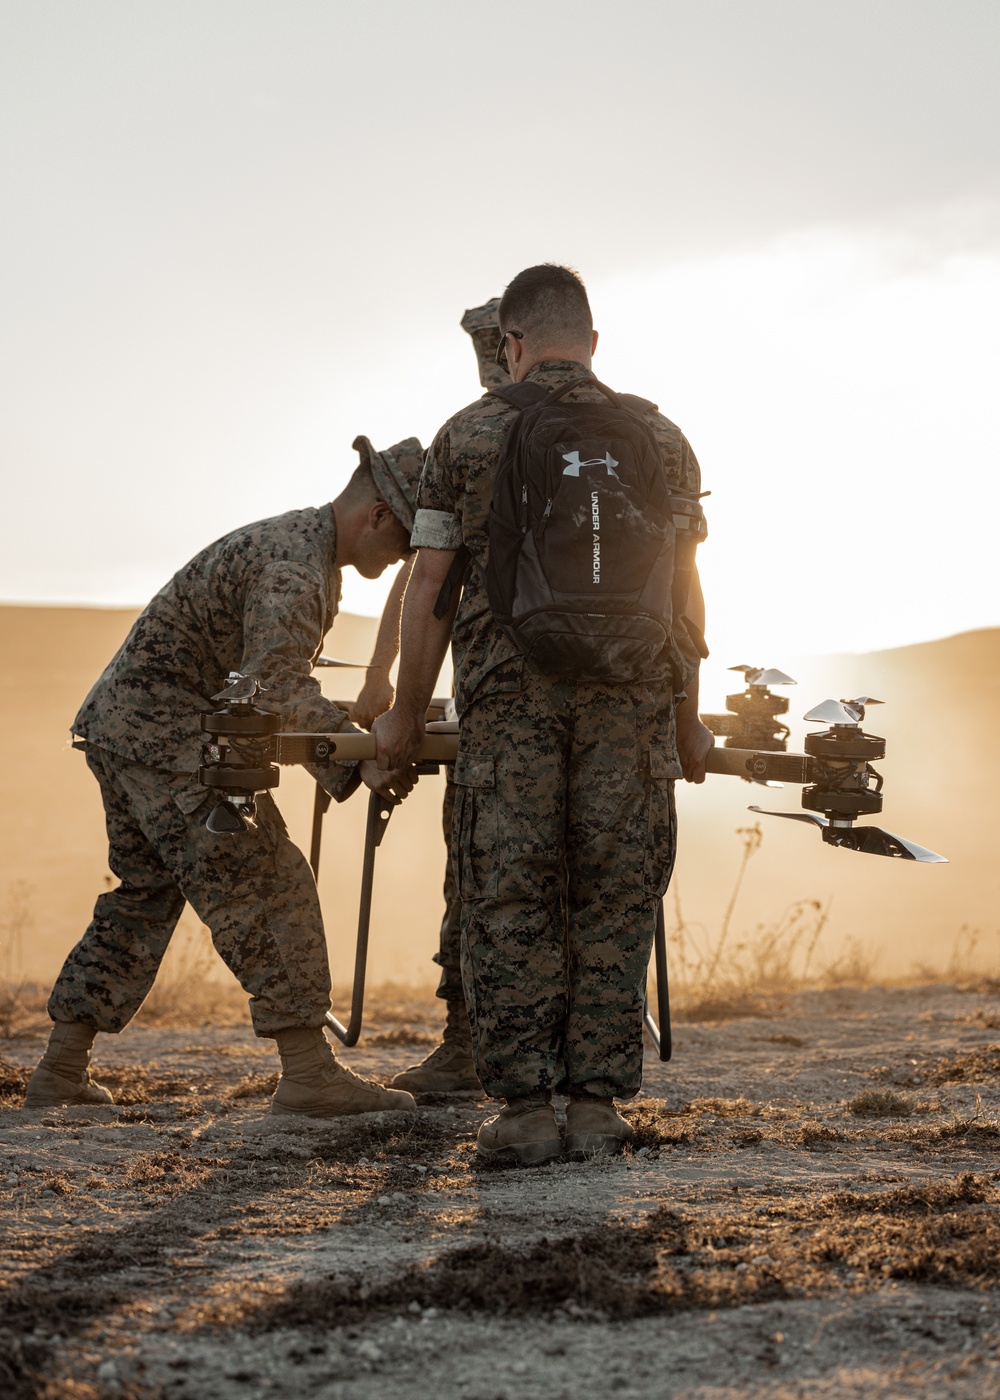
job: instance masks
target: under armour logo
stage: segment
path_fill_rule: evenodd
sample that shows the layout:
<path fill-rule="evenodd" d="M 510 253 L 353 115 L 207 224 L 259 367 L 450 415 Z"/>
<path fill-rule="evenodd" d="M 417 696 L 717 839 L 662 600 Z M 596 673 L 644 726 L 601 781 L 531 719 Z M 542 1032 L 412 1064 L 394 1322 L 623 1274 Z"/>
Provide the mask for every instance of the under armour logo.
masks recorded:
<path fill-rule="evenodd" d="M 581 468 L 585 467 L 601 465 L 606 467 L 608 475 L 620 480 L 614 468 L 620 464 L 611 455 L 608 451 L 604 456 L 581 461 L 579 451 L 574 451 L 569 453 L 562 453 L 563 459 L 569 464 L 564 468 L 563 475 L 579 477 Z"/>

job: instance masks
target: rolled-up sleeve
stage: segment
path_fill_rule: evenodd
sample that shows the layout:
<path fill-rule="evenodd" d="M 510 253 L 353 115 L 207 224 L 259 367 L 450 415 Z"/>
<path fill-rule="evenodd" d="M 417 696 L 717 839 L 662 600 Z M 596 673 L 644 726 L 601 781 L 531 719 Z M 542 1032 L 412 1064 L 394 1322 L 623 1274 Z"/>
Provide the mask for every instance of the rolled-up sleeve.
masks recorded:
<path fill-rule="evenodd" d="M 462 524 L 458 516 L 451 512 L 428 509 L 417 509 L 410 542 L 413 548 L 431 548 L 443 550 L 457 550 L 462 544 Z"/>

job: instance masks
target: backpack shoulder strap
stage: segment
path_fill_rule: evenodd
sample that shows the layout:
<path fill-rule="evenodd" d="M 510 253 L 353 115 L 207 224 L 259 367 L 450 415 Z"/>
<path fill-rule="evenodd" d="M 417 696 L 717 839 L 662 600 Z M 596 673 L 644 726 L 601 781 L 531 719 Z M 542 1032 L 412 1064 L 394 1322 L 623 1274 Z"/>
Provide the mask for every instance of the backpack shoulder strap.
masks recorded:
<path fill-rule="evenodd" d="M 454 592 L 462 588 L 473 558 L 466 544 L 462 543 L 456 551 L 445 579 L 440 588 L 432 613 L 436 619 L 441 620 L 445 617 L 449 610 Z"/>

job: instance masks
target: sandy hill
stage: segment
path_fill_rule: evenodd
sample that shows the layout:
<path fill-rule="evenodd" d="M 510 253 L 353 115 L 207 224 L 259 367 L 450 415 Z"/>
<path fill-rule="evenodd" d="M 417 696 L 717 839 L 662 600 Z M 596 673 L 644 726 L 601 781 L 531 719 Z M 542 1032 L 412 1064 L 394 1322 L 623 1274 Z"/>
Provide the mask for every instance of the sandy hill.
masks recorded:
<path fill-rule="evenodd" d="M 888 739 L 884 826 L 940 851 L 952 859 L 950 867 L 918 866 L 830 850 L 805 826 L 762 818 L 766 839 L 750 866 L 733 925 L 734 933 L 774 920 L 795 899 L 834 900 L 826 941 L 831 949 L 851 935 L 879 951 L 884 972 L 905 970 L 917 962 L 946 965 L 961 926 L 980 931 L 979 957 L 996 955 L 1000 887 L 993 842 L 998 820 L 996 715 L 1000 698 L 1000 628 L 870 655 L 781 660 L 800 683 L 791 693 L 793 718 L 827 695 L 877 694 L 889 703 L 870 711 L 868 727 Z M 69 748 L 68 726 L 82 697 L 127 632 L 134 614 L 126 610 L 0 606 L 0 641 L 4 663 L 0 684 L 5 800 L 0 809 L 0 976 L 10 971 L 47 979 L 87 923 L 94 897 L 109 879 L 100 802 L 82 756 Z M 434 974 L 429 959 L 436 945 L 443 852 L 439 831 L 440 779 L 427 778 L 393 820 L 381 849 L 373 928 L 372 977 L 424 983 Z M 764 791 L 728 778 L 712 778 L 702 789 L 679 789 L 682 838 L 677 880 L 685 917 L 711 935 L 719 926 L 742 850 L 736 829 L 757 820 L 745 810 L 750 802 L 796 811 L 799 790 Z M 327 817 L 320 884 L 337 980 L 350 975 L 365 808 L 360 795 Z M 278 797 L 296 840 L 308 842 L 312 784 L 302 771 L 285 769 Z M 339 617 L 326 649 L 347 659 L 367 658 L 374 629 L 371 619 Z M 321 683 L 331 697 L 355 692 L 360 672 L 324 672 Z M 797 748 L 807 726 L 794 722 L 793 743 Z"/>

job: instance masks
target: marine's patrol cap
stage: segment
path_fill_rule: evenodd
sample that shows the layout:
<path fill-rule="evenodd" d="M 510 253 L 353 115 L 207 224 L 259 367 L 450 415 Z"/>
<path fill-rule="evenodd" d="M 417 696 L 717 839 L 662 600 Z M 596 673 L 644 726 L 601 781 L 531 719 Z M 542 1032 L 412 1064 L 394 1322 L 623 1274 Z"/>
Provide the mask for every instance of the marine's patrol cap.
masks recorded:
<path fill-rule="evenodd" d="M 478 361 L 480 382 L 484 388 L 489 389 L 509 384 L 509 375 L 496 363 L 495 358 L 499 337 L 498 313 L 500 298 L 495 297 L 482 306 L 468 310 L 463 315 L 461 325 L 472 338 Z"/>
<path fill-rule="evenodd" d="M 407 531 L 413 530 L 417 488 L 422 470 L 424 450 L 416 437 L 408 438 L 381 452 L 376 451 L 367 436 L 358 436 L 351 445 L 359 453 L 362 463 L 368 467 L 378 492 Z"/>

